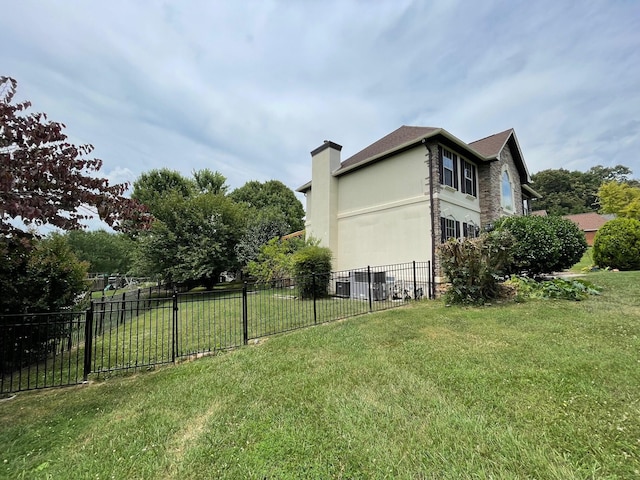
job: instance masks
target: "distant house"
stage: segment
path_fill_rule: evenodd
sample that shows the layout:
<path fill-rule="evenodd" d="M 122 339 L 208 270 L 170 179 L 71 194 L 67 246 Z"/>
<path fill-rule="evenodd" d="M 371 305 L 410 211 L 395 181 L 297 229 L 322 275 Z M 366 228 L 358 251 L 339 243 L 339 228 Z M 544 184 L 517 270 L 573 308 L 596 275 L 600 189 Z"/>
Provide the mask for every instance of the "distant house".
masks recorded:
<path fill-rule="evenodd" d="M 578 226 L 585 234 L 588 246 L 593 246 L 594 238 L 597 231 L 610 219 L 595 212 L 588 212 L 579 214 L 567 215 L 563 217 L 570 220 L 578 225 Z"/>
<path fill-rule="evenodd" d="M 514 130 L 510 129 L 468 144 L 442 128 L 402 126 L 344 161 L 340 159 L 342 146 L 327 140 L 312 152 L 312 180 L 296 190 L 306 195 L 306 232 L 334 252 L 334 269 L 345 270 L 370 265 L 380 265 L 429 260 L 436 264 L 436 246 L 448 238 L 475 237 L 486 226 L 501 216 L 529 213 L 529 200 L 539 196 L 530 186 L 531 181 L 524 158 Z"/>

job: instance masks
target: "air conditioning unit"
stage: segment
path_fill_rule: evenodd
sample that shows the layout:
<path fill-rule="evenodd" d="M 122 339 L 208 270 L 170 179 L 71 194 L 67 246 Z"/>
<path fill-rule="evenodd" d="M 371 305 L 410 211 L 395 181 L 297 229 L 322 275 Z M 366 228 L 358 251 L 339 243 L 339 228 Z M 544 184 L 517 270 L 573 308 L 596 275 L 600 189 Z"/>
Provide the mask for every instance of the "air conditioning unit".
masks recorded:
<path fill-rule="evenodd" d="M 351 298 L 356 299 L 369 300 L 369 276 L 367 271 L 353 271 L 350 276 L 351 285 L 350 286 L 350 294 Z M 386 300 L 388 293 L 386 278 L 386 272 L 371 272 L 371 298 L 376 301 Z"/>
<path fill-rule="evenodd" d="M 350 283 L 349 279 L 344 281 L 336 281 L 335 287 L 336 296 L 345 298 L 349 298 L 350 296 Z"/>

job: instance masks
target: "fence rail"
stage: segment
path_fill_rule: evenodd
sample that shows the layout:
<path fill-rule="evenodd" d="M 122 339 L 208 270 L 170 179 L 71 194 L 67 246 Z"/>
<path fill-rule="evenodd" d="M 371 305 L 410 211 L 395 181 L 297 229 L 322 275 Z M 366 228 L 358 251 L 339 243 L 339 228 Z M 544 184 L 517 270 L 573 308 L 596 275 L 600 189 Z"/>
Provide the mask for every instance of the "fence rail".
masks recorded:
<path fill-rule="evenodd" d="M 83 312 L 65 312 L 0 316 L 0 394 L 36 389 L 77 384 L 88 379 L 90 375 L 100 376 L 119 371 L 140 369 L 173 362 L 179 359 L 235 348 L 246 344 L 251 340 L 331 321 L 400 306 L 408 301 L 431 297 L 432 283 L 430 262 L 413 262 L 405 264 L 361 268 L 347 271 L 315 274 L 305 279 L 279 279 L 266 284 L 246 283 L 235 288 L 223 288 L 202 292 L 185 292 L 160 290 L 152 296 L 138 293 L 105 297 L 91 302 L 90 308 Z"/>

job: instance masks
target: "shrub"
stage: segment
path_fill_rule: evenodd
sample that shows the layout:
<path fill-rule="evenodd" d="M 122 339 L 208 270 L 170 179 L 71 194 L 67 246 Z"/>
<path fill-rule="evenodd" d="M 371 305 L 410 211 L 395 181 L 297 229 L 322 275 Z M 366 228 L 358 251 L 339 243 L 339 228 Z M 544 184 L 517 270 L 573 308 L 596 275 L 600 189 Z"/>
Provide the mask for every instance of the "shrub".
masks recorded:
<path fill-rule="evenodd" d="M 62 235 L 55 234 L 42 239 L 34 239 L 10 237 L 0 237 L 0 314 L 41 313 L 67 311 L 79 307 L 77 301 L 87 289 L 86 279 L 88 264 L 77 259 Z M 68 334 L 68 328 L 53 324 L 36 326 L 29 323 L 34 317 L 12 317 L 0 316 L 0 322 L 4 322 L 0 342 L 0 371 L 7 371 L 22 366 L 25 359 L 42 358 L 48 353 L 52 343 Z M 8 326 L 16 322 L 22 325 Z"/>
<path fill-rule="evenodd" d="M 525 216 L 501 218 L 496 224 L 497 230 L 510 232 L 516 240 L 512 249 L 513 257 L 513 262 L 509 269 L 509 273 L 518 273 L 534 276 L 544 273 L 549 273 L 568 268 L 578 262 L 587 247 L 584 235 L 573 222 L 559 217 Z"/>
<path fill-rule="evenodd" d="M 551 266 L 550 272 L 555 271 L 559 271 L 570 268 L 580 261 L 588 246 L 584 232 L 575 223 L 568 219 L 556 216 L 550 216 L 548 217 L 543 217 L 552 227 L 555 233 L 556 239 L 559 245 L 559 256 L 557 264 Z"/>
<path fill-rule="evenodd" d="M 451 285 L 445 294 L 445 298 L 448 302 L 456 304 L 481 304 L 498 296 L 499 290 L 499 281 L 504 272 L 504 268 L 511 263 L 511 257 L 510 250 L 513 244 L 513 238 L 507 231 L 495 231 L 484 235 L 477 239 L 467 239 L 459 240 L 451 239 L 439 247 L 442 268 Z"/>
<path fill-rule="evenodd" d="M 293 270 L 294 276 L 298 289 L 298 293 L 301 298 L 313 298 L 324 297 L 328 295 L 328 290 L 332 265 L 331 266 L 332 255 L 330 249 L 316 245 L 308 245 L 297 251 L 293 256 Z"/>
<path fill-rule="evenodd" d="M 293 275 L 293 253 L 303 245 L 302 241 L 297 239 L 281 240 L 278 238 L 274 238 L 261 247 L 256 260 L 250 261 L 247 267 L 247 271 L 251 277 L 262 283 L 274 283 L 286 279 L 290 279 Z"/>
<path fill-rule="evenodd" d="M 604 224 L 597 233 L 594 240 L 593 253 L 594 262 L 599 266 L 605 268 L 614 268 L 622 270 L 636 270 L 640 269 L 640 221 L 635 219 L 625 218 L 617 218 Z"/>

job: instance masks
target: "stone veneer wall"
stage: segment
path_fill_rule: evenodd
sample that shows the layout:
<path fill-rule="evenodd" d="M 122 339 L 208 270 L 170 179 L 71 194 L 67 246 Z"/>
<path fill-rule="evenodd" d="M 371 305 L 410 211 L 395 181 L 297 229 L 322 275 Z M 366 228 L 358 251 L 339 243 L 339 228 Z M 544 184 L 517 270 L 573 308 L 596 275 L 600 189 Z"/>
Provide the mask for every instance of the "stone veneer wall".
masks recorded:
<path fill-rule="evenodd" d="M 507 144 L 501 153 L 499 160 L 479 166 L 478 171 L 478 186 L 480 198 L 481 218 L 481 225 L 483 227 L 503 216 L 515 214 L 522 215 L 523 213 L 521 183 L 519 172 L 514 162 L 510 147 Z M 512 190 L 514 205 L 514 210 L 510 211 L 504 210 L 501 205 L 501 188 L 502 172 L 505 165 L 508 170 L 512 186 Z"/>
<path fill-rule="evenodd" d="M 434 223 L 433 228 L 432 239 L 435 245 L 435 255 L 432 259 L 432 267 L 436 276 L 441 276 L 439 256 L 437 252 L 437 247 L 440 242 L 441 234 L 440 213 L 441 215 L 440 202 L 436 199 L 434 202 L 430 203 L 430 208 L 433 209 Z M 429 157 L 431 161 L 431 170 L 430 174 L 433 181 L 432 183 L 433 187 L 432 195 L 436 197 L 441 188 L 439 174 L 439 151 L 437 142 L 430 142 L 426 145 L 429 152 Z M 429 194 L 429 183 L 427 183 L 427 194 Z M 428 178 L 426 182 L 430 182 Z M 428 222 L 431 222 L 430 217 Z"/>

